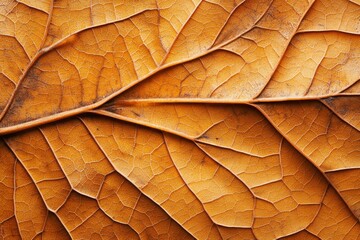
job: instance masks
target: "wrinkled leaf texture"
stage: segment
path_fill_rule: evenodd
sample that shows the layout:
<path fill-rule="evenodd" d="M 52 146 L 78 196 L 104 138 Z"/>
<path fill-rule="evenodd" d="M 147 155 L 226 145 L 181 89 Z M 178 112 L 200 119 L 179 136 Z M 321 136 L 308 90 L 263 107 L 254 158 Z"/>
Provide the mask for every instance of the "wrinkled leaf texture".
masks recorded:
<path fill-rule="evenodd" d="M 0 221 L 1 239 L 284 239 L 360 239 L 360 15 L 360 0 L 54 0 L 0 0 Z"/>

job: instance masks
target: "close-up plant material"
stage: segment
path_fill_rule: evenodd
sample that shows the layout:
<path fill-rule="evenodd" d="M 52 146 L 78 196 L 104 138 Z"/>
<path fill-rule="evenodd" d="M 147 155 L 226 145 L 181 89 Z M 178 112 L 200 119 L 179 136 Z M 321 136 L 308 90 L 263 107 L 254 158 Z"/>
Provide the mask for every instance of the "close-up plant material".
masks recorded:
<path fill-rule="evenodd" d="M 228 239 L 297 239 L 301 240 L 324 239 L 360 240 L 360 0 L 0 0 L 0 239 Z"/>

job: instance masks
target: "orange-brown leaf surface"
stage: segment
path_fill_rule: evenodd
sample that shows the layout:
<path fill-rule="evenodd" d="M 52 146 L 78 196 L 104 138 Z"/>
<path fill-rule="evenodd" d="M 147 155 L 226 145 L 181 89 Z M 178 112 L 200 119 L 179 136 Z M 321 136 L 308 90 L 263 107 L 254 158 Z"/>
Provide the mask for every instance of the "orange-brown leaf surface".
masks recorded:
<path fill-rule="evenodd" d="M 0 0 L 0 239 L 298 239 L 360 239 L 360 1 L 355 0 L 57 0 Z"/>

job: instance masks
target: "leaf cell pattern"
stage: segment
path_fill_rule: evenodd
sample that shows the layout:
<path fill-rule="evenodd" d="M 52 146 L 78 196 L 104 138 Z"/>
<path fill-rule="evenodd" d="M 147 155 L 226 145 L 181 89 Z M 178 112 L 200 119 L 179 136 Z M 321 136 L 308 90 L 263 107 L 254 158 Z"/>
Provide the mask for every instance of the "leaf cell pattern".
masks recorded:
<path fill-rule="evenodd" d="M 356 0 L 141 0 L 55 0 L 1 0 L 0 8 L 0 239 L 274 239 L 360 239 L 360 2 Z"/>

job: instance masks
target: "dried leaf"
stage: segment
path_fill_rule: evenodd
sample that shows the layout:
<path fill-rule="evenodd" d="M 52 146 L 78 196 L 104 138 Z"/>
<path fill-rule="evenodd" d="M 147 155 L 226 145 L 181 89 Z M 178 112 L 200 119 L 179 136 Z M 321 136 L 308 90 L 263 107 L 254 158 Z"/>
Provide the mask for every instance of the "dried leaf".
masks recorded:
<path fill-rule="evenodd" d="M 0 5 L 0 188 L 0 239 L 251 239 L 360 239 L 360 69 L 360 2 L 355 0 L 262 0 L 202 1 L 198 0 L 140 1 L 107 0 L 103 1 L 53 1 L 5 0 Z"/>

